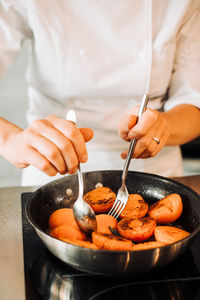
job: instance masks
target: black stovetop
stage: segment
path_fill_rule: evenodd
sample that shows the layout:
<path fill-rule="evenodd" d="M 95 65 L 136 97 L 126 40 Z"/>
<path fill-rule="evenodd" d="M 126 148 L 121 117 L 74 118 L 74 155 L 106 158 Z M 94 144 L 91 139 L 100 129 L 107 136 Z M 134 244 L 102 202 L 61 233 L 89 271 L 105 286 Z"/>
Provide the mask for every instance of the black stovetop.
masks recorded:
<path fill-rule="evenodd" d="M 166 300 L 200 300 L 200 234 L 195 240 L 190 248 L 182 255 L 172 263 L 162 268 L 139 275 L 126 278 L 110 278 L 81 272 L 72 268 L 58 259 L 48 251 L 38 237 L 35 231 L 28 221 L 25 214 L 25 205 L 31 193 L 24 193 L 21 197 L 22 208 L 23 242 L 26 297 L 27 300 L 89 300 L 110 299 L 121 300 L 125 299 Z"/>

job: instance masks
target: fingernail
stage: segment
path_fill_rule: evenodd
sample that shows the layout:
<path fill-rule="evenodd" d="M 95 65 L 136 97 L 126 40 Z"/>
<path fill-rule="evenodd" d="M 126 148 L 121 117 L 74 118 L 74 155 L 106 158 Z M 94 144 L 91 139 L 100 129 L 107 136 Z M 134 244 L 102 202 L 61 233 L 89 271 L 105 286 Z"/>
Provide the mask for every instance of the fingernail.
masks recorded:
<path fill-rule="evenodd" d="M 64 170 L 60 172 L 61 175 L 65 175 L 67 172 L 67 170 Z"/>
<path fill-rule="evenodd" d="M 87 161 L 88 157 L 87 154 L 84 154 L 82 158 L 82 161 L 83 163 Z"/>
<path fill-rule="evenodd" d="M 77 172 L 77 168 L 75 168 L 68 171 L 70 174 L 75 174 Z"/>
<path fill-rule="evenodd" d="M 130 132 L 129 135 L 129 136 L 131 139 L 135 139 L 137 136 L 138 135 L 134 132 Z"/>
<path fill-rule="evenodd" d="M 126 154 L 124 153 L 122 153 L 121 156 L 122 159 L 125 159 L 126 158 Z"/>

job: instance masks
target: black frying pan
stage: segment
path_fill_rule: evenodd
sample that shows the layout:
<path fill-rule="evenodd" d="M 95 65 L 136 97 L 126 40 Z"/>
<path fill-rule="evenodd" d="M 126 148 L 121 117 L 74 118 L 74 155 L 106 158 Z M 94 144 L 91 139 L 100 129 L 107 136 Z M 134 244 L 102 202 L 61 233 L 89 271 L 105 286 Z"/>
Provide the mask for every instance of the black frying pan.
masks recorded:
<path fill-rule="evenodd" d="M 76 175 L 66 176 L 41 187 L 33 193 L 27 204 L 26 209 L 27 215 L 30 222 L 45 245 L 53 254 L 63 261 L 77 269 L 97 274 L 115 276 L 127 275 L 141 273 L 159 267 L 163 266 L 169 263 L 184 252 L 188 248 L 195 237 L 200 230 L 200 196 L 190 188 L 173 180 L 152 174 L 129 171 L 126 182 L 129 193 L 136 193 L 141 194 L 146 201 L 151 204 L 172 193 L 177 193 L 181 195 L 183 202 L 183 212 L 178 221 L 177 225 L 190 232 L 189 236 L 180 241 L 160 248 L 137 251 L 117 251 L 89 249 L 69 244 L 56 239 L 52 237 L 48 234 L 48 220 L 51 213 L 57 209 L 65 207 L 71 207 L 78 196 L 78 183 Z M 95 188 L 96 183 L 101 183 L 116 192 L 121 185 L 121 171 L 96 171 L 83 174 L 85 189 L 85 193 Z M 73 192 L 72 196 L 67 196 L 66 190 L 70 188 Z"/>

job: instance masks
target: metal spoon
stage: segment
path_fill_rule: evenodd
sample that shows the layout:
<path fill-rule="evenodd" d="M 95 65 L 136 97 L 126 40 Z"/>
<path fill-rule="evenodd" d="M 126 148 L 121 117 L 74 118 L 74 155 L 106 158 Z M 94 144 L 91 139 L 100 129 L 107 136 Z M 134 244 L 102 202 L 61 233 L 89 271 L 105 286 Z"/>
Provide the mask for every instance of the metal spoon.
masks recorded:
<path fill-rule="evenodd" d="M 95 214 L 93 210 L 83 199 L 84 188 L 83 183 L 83 178 L 80 166 L 80 164 L 79 163 L 77 172 L 78 176 L 79 188 L 79 193 L 78 197 L 73 206 L 73 211 L 75 219 L 79 227 L 87 236 L 91 236 L 92 232 L 96 230 L 97 226 Z M 69 110 L 66 116 L 66 119 L 76 124 L 76 115 L 74 111 L 75 110 Z"/>

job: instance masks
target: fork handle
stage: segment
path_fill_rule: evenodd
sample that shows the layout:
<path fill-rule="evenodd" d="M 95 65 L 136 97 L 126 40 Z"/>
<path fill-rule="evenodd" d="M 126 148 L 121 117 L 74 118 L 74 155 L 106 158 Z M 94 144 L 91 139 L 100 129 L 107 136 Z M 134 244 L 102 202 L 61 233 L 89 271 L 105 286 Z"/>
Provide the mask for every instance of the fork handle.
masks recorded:
<path fill-rule="evenodd" d="M 127 175 L 128 170 L 132 156 L 132 154 L 134 151 L 137 141 L 136 139 L 132 139 L 130 143 L 127 155 L 124 166 L 122 176 L 122 186 L 124 186 Z M 144 95 L 141 102 L 138 114 L 137 122 L 138 122 L 145 109 L 147 106 L 150 96 L 148 94 L 144 94 Z"/>

